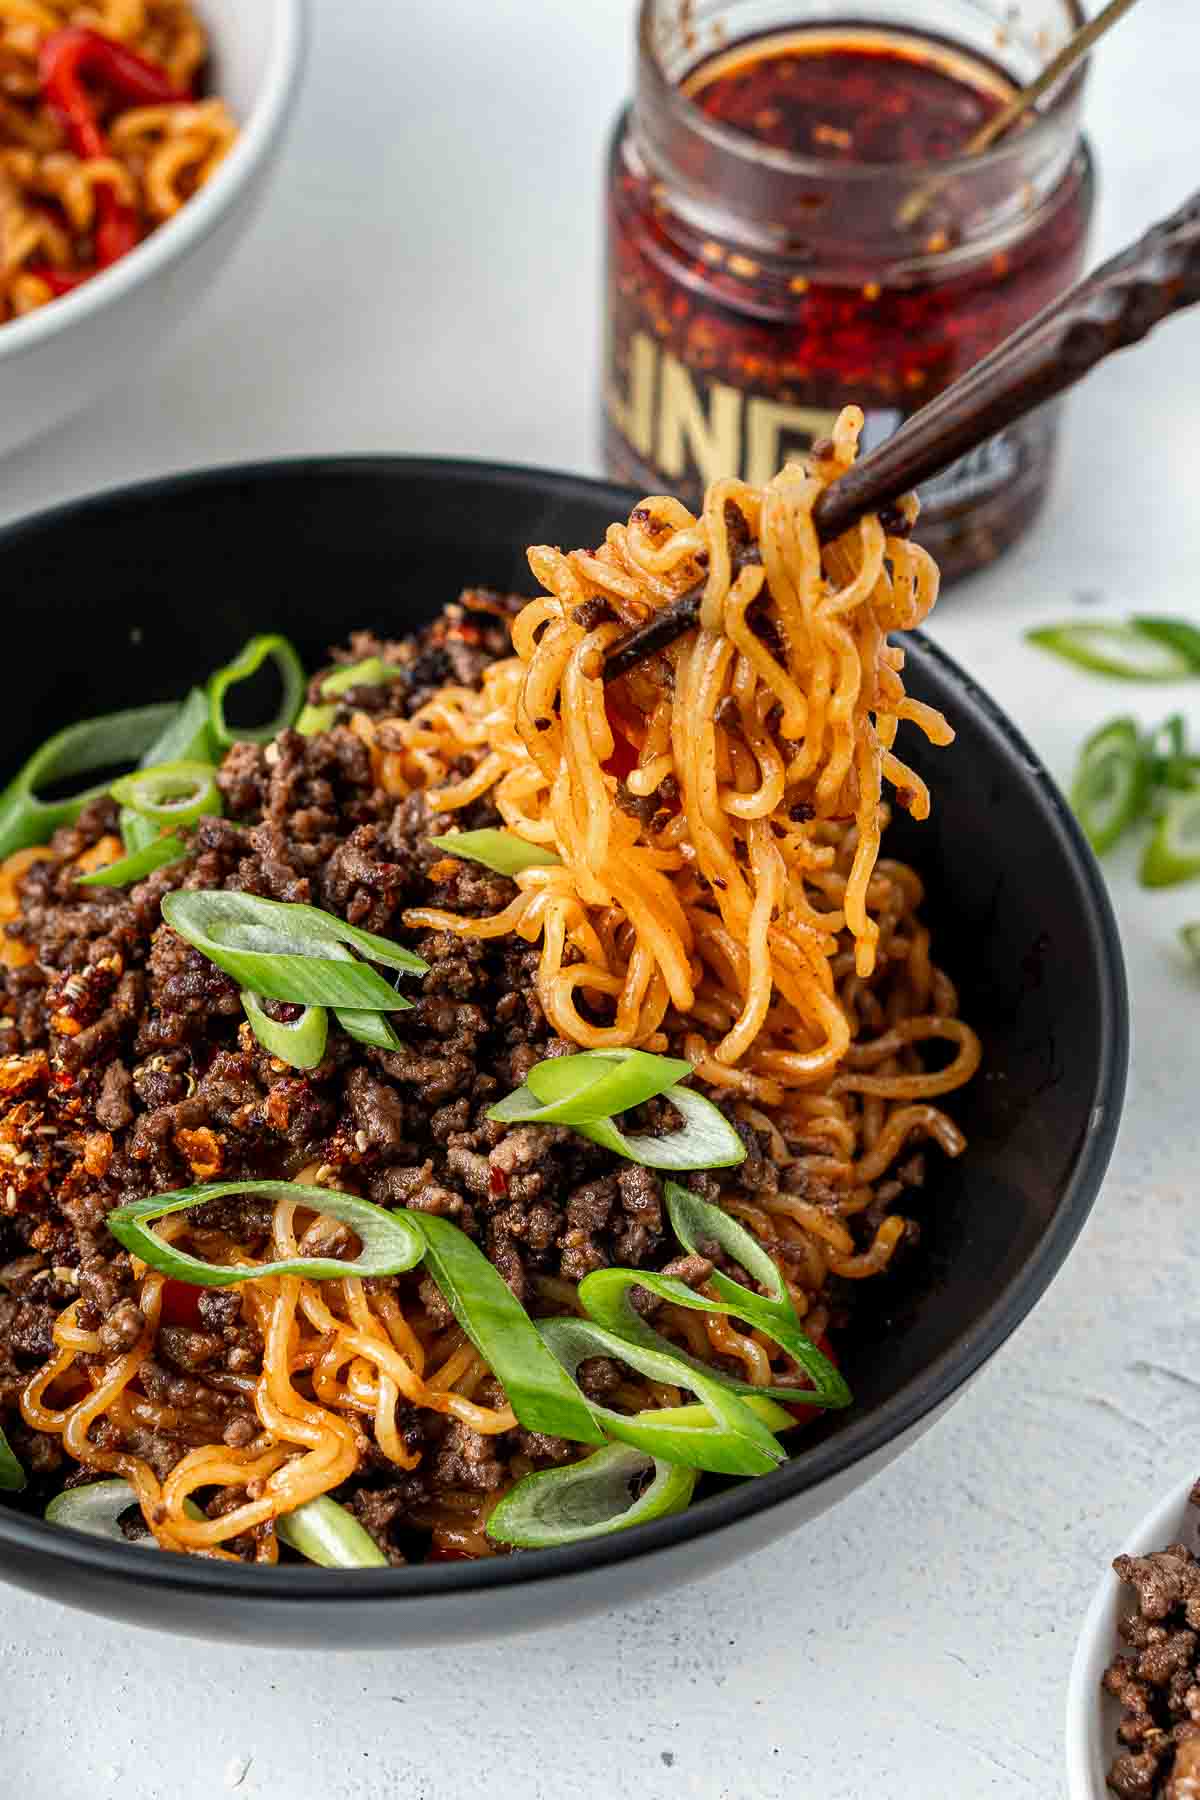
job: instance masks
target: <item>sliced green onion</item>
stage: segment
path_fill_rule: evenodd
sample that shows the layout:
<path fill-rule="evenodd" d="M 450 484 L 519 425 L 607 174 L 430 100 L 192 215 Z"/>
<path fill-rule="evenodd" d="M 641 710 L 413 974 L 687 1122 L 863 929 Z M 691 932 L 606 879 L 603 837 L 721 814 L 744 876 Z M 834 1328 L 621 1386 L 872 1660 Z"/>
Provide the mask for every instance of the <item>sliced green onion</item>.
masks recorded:
<path fill-rule="evenodd" d="M 666 1093 L 694 1072 L 688 1061 L 625 1048 L 585 1051 L 541 1061 L 528 1071 L 525 1083 L 543 1109 L 544 1121 L 568 1124 L 610 1118 Z"/>
<path fill-rule="evenodd" d="M 108 1229 L 128 1251 L 167 1276 L 201 1287 L 223 1287 L 271 1275 L 299 1275 L 311 1280 L 390 1275 L 411 1269 L 421 1261 L 426 1241 L 405 1216 L 342 1192 L 282 1181 L 252 1180 L 202 1184 L 122 1205 L 107 1216 Z M 243 1195 L 260 1196 L 272 1201 L 286 1200 L 317 1214 L 332 1217 L 350 1226 L 360 1240 L 360 1253 L 353 1261 L 304 1255 L 250 1266 L 209 1264 L 167 1243 L 148 1229 L 154 1220 L 181 1211 L 187 1211 L 218 1198 Z"/>
<path fill-rule="evenodd" d="M 59 802 L 39 799 L 38 790 L 76 776 L 135 762 L 158 737 L 177 709 L 171 704 L 147 706 L 76 723 L 50 738 L 31 756 L 0 797 L 0 859 L 19 849 L 45 843 L 59 826 L 74 822 L 87 804 L 109 790 L 107 779 Z"/>
<path fill-rule="evenodd" d="M 528 842 L 512 832 L 498 829 L 480 829 L 430 837 L 429 842 L 444 852 L 458 858 L 476 862 L 502 875 L 511 876 L 531 867 L 561 866 L 561 857 L 546 847 Z"/>
<path fill-rule="evenodd" d="M 131 855 L 153 843 L 161 834 L 161 827 L 129 806 L 123 806 L 119 813 L 119 832 L 125 851 Z"/>
<path fill-rule="evenodd" d="M 788 1397 L 836 1409 L 850 1405 L 853 1396 L 840 1372 L 804 1332 L 783 1278 L 773 1259 L 751 1233 L 721 1207 L 705 1201 L 680 1184 L 668 1181 L 663 1188 L 670 1221 L 678 1239 L 690 1253 L 703 1253 L 702 1244 L 714 1242 L 765 1291 L 765 1295 L 754 1292 L 715 1268 L 709 1283 L 732 1314 L 767 1332 L 803 1367 L 814 1387 Z"/>
<path fill-rule="evenodd" d="M 204 890 L 172 893 L 164 898 L 161 911 L 168 924 L 240 985 L 266 997 L 301 1004 L 395 1012 L 411 1006 L 375 970 L 351 955 L 349 945 L 389 967 L 410 972 L 426 973 L 427 965 L 402 947 L 311 906 L 277 902 L 242 893 Z"/>
<path fill-rule="evenodd" d="M 296 720 L 294 728 L 302 736 L 312 736 L 331 729 L 335 723 L 338 709 L 336 704 L 314 706 L 306 703 Z"/>
<path fill-rule="evenodd" d="M 1143 814 L 1149 801 L 1149 761 L 1137 723 L 1128 716 L 1109 721 L 1085 741 L 1070 792 L 1072 806 L 1096 854 L 1102 854 L 1115 844 L 1127 827 Z"/>
<path fill-rule="evenodd" d="M 276 1531 L 279 1539 L 314 1564 L 328 1568 L 355 1568 L 387 1566 L 387 1558 L 364 1528 L 346 1508 L 326 1495 L 322 1495 L 277 1518 Z"/>
<path fill-rule="evenodd" d="M 322 681 L 319 690 L 322 698 L 330 698 L 342 695 L 359 686 L 377 686 L 386 684 L 401 677 L 405 671 L 399 665 L 387 663 L 378 657 L 371 657 L 351 665 L 340 667 Z"/>
<path fill-rule="evenodd" d="M 686 1423 L 653 1409 L 627 1415 L 590 1401 L 592 1416 L 609 1437 L 631 1444 L 656 1458 L 710 1472 L 737 1475 L 757 1475 L 769 1472 L 784 1459 L 785 1451 L 755 1411 L 730 1389 L 675 1356 L 637 1344 L 586 1319 L 556 1318 L 538 1325 L 543 1339 L 573 1379 L 581 1363 L 597 1355 L 616 1359 L 655 1381 L 690 1389 L 710 1416 L 710 1423 L 700 1424 L 690 1408 Z"/>
<path fill-rule="evenodd" d="M 366 1009 L 336 1008 L 335 1015 L 337 1022 L 346 1033 L 357 1041 L 370 1046 L 393 1052 L 403 1051 L 406 1047 L 393 1029 L 386 1014 Z"/>
<path fill-rule="evenodd" d="M 698 1477 L 695 1470 L 662 1462 L 625 1444 L 612 1444 L 569 1466 L 526 1475 L 509 1491 L 487 1517 L 486 1532 L 492 1540 L 524 1548 L 545 1548 L 609 1534 L 681 1511 L 689 1504 Z M 653 1469 L 653 1481 L 634 1499 L 633 1484 Z"/>
<path fill-rule="evenodd" d="M 44 1516 L 47 1522 L 90 1535 L 119 1542 L 133 1542 L 148 1548 L 158 1549 L 157 1540 L 150 1534 L 145 1539 L 127 1540 L 120 1528 L 120 1517 L 137 1504 L 136 1492 L 128 1481 L 121 1478 L 94 1482 L 61 1492 L 48 1503 Z"/>
<path fill-rule="evenodd" d="M 148 768 L 121 778 L 112 784 L 111 793 L 123 806 L 158 826 L 184 827 L 194 824 L 203 816 L 221 816 L 223 805 L 213 766 L 204 763 L 180 761 Z"/>
<path fill-rule="evenodd" d="M 1196 767 L 1200 765 L 1200 759 L 1188 754 L 1186 721 L 1181 713 L 1173 713 L 1149 736 L 1145 746 L 1152 785 L 1182 789 L 1190 788 L 1196 781 Z"/>
<path fill-rule="evenodd" d="M 1189 880 L 1200 874 L 1200 787 L 1186 792 L 1174 793 L 1167 800 L 1142 859 L 1140 878 L 1145 887 L 1163 887 Z"/>
<path fill-rule="evenodd" d="M 241 990 L 242 1005 L 255 1036 L 269 1053 L 289 1066 L 301 1069 L 312 1069 L 322 1061 L 326 1048 L 328 1021 L 326 1008 L 318 1006 L 308 1006 L 293 1022 L 282 1022 L 271 1017 L 262 1006 L 258 996 L 248 990 Z"/>
<path fill-rule="evenodd" d="M 142 760 L 142 766 L 148 768 L 161 764 L 182 761 L 213 763 L 215 759 L 211 736 L 208 697 L 202 689 L 194 686 L 158 738 L 149 747 Z"/>
<path fill-rule="evenodd" d="M 210 730 L 216 746 L 223 750 L 239 740 L 266 744 L 294 721 L 304 701 L 306 678 L 300 658 L 288 639 L 279 635 L 258 635 L 252 637 L 233 661 L 213 675 L 209 684 Z M 258 727 L 233 727 L 226 718 L 225 701 L 230 689 L 255 675 L 269 657 L 275 662 L 282 682 L 283 694 L 278 711 L 271 720 Z"/>
<path fill-rule="evenodd" d="M 622 1133 L 610 1118 L 575 1116 L 571 1096 L 561 1097 L 568 1077 L 540 1076 L 545 1091 L 556 1091 L 560 1097 L 543 1103 L 528 1083 L 489 1109 L 488 1118 L 504 1123 L 567 1123 L 581 1135 L 624 1158 L 647 1167 L 683 1172 L 734 1165 L 745 1160 L 746 1148 L 740 1136 L 710 1100 L 692 1090 L 675 1085 L 658 1090 L 683 1117 L 683 1127 L 664 1136 Z M 590 1087 L 605 1076 L 591 1072 L 600 1065 L 592 1064 L 582 1074 L 591 1078 L 579 1084 L 580 1111 L 591 1111 Z M 567 1065 L 615 1053 L 586 1052 L 574 1057 L 552 1060 L 539 1065 L 543 1072 L 553 1067 L 556 1060 Z M 563 1116 L 564 1107 L 574 1115 L 568 1119 Z M 646 1056 L 646 1061 L 669 1061 Z"/>
<path fill-rule="evenodd" d="M 541 1338 L 538 1331 L 493 1264 L 458 1227 L 432 1214 L 413 1211 L 401 1214 L 424 1240 L 426 1266 L 456 1319 L 501 1385 L 518 1420 L 528 1429 L 587 1443 L 601 1443 L 605 1435 L 594 1420 L 592 1407 Z"/>
<path fill-rule="evenodd" d="M 1200 964 L 1200 922 L 1193 922 L 1182 927 L 1180 931 L 1180 937 L 1185 947 L 1196 962 Z"/>
<path fill-rule="evenodd" d="M 151 843 L 131 854 L 79 878 L 76 885 L 88 887 L 114 887 L 130 885 L 141 880 L 158 868 L 183 859 L 189 854 L 188 846 L 176 836 L 156 836 Z"/>
<path fill-rule="evenodd" d="M 1179 648 L 1138 624 L 1095 623 L 1071 623 L 1035 629 L 1026 633 L 1028 641 L 1081 667 L 1117 678 L 1131 680 L 1164 681 L 1186 678 L 1194 672 L 1195 664 Z"/>
<path fill-rule="evenodd" d="M 25 1473 L 21 1464 L 9 1444 L 2 1428 L 0 1428 L 0 1491 L 19 1491 L 24 1488 L 26 1481 Z"/>
<path fill-rule="evenodd" d="M 1200 673 L 1200 628 L 1184 619 L 1175 617 L 1138 615 L 1131 621 L 1141 635 L 1167 646 L 1185 660 L 1191 673 Z"/>
<path fill-rule="evenodd" d="M 792 1429 L 798 1421 L 791 1412 L 770 1397 L 765 1390 L 754 1390 L 741 1394 L 742 1402 L 765 1424 L 774 1432 Z M 656 1420 L 664 1420 L 683 1427 L 698 1428 L 713 1424 L 712 1417 L 702 1405 L 694 1403 L 673 1408 L 660 1409 L 653 1414 Z"/>

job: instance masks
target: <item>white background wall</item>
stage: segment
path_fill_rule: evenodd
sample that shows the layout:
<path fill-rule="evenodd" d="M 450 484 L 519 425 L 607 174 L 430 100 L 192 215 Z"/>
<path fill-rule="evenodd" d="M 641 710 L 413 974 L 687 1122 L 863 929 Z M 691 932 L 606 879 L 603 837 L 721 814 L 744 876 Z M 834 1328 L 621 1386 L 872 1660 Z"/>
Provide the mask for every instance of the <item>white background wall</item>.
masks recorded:
<path fill-rule="evenodd" d="M 1200 1465 L 1196 1242 L 1200 988 L 1172 949 L 1175 924 L 1200 912 L 1200 890 L 1147 898 L 1119 857 L 1111 872 L 1130 959 L 1138 1050 L 1127 1121 L 1112 1172 L 1084 1240 L 1045 1302 L 954 1413 L 897 1466 L 821 1523 L 724 1576 L 658 1603 L 506 1647 L 401 1656 L 243 1655 L 131 1633 L 0 1592 L 0 1765 L 10 1788 L 36 1800 L 83 1792 L 94 1800 L 210 1800 L 236 1785 L 247 1800 L 452 1800 L 480 1794 L 599 1800 L 758 1800 L 1048 1796 L 1058 1792 L 1062 1690 L 1081 1610 L 1125 1526 L 1158 1491 Z M 442 451 L 595 470 L 601 148 L 630 71 L 630 0 L 320 1 L 310 85 L 268 209 L 227 278 L 142 381 L 0 469 L 0 517 L 140 476 L 225 460 L 312 451 Z M 1073 401 L 1055 505 L 1028 545 L 944 605 L 934 630 L 1014 715 L 1061 776 L 1088 726 L 1142 698 L 1067 675 L 1020 644 L 1021 627 L 1069 612 L 1079 594 L 1102 595 L 1100 610 L 1200 611 L 1198 318 L 1189 319 L 1104 371 Z M 1199 17 L 1192 0 L 1146 0 L 1102 51 L 1089 107 L 1103 172 L 1097 252 L 1114 248 L 1181 200 L 1197 178 Z M 1166 691 L 1144 703 L 1148 719 L 1189 698 Z"/>

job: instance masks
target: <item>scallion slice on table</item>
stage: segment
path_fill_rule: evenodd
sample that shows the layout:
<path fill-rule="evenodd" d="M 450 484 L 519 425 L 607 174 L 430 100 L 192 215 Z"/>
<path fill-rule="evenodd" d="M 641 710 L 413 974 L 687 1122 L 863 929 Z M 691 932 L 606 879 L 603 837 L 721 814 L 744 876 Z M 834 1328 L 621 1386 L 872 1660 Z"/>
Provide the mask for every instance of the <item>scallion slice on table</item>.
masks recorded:
<path fill-rule="evenodd" d="M 1138 615 L 1132 621 L 1134 628 L 1143 636 L 1167 646 L 1186 662 L 1191 673 L 1200 673 L 1200 629 L 1188 620 L 1178 617 Z"/>
<path fill-rule="evenodd" d="M 1145 849 L 1140 870 L 1140 880 L 1147 887 L 1165 887 L 1200 876 L 1200 786 L 1190 790 L 1171 794 L 1165 803 L 1152 836 Z"/>
<path fill-rule="evenodd" d="M 222 798 L 215 779 L 215 771 L 211 764 L 189 761 L 177 761 L 143 769 L 115 781 L 109 789 L 115 799 L 140 817 L 159 827 L 183 828 L 195 824 L 202 816 L 220 816 L 223 810 Z"/>
<path fill-rule="evenodd" d="M 605 1435 L 593 1416 L 593 1409 L 555 1355 L 551 1354 L 538 1330 L 490 1260 L 458 1227 L 434 1215 L 414 1211 L 402 1213 L 424 1241 L 426 1266 L 458 1322 L 500 1382 L 518 1419 L 526 1428 L 584 1443 L 601 1443 Z"/>
<path fill-rule="evenodd" d="M 46 800 L 40 796 L 45 789 L 74 778 L 123 765 L 135 765 L 179 710 L 173 703 L 132 709 L 73 724 L 46 741 L 28 760 L 0 797 L 0 859 L 22 848 L 46 843 L 58 827 L 75 821 L 86 804 L 109 791 L 110 781 L 105 779 L 61 800 Z"/>
<path fill-rule="evenodd" d="M 1130 623 L 1074 622 L 1034 629 L 1027 633 L 1028 641 L 1080 667 L 1115 678 L 1136 681 L 1169 681 L 1185 679 L 1200 671 L 1200 663 L 1162 632 L 1176 621 L 1139 619 Z"/>
<path fill-rule="evenodd" d="M 345 1569 L 388 1566 L 387 1558 L 364 1528 L 346 1508 L 325 1494 L 304 1503 L 293 1512 L 281 1515 L 276 1521 L 276 1532 L 281 1541 L 319 1567 Z"/>
<path fill-rule="evenodd" d="M 501 1500 L 488 1517 L 485 1531 L 492 1540 L 522 1548 L 546 1548 L 605 1535 L 682 1511 L 691 1500 L 697 1478 L 695 1469 L 663 1462 L 626 1444 L 610 1444 L 577 1463 L 524 1476 Z M 634 1485 L 652 1473 L 652 1480 L 634 1496 Z"/>
<path fill-rule="evenodd" d="M 328 1017 L 325 1007 L 307 1005 L 295 1020 L 287 1022 L 276 1020 L 264 1008 L 258 996 L 249 990 L 242 989 L 241 1000 L 246 1016 L 257 1039 L 276 1058 L 294 1068 L 311 1069 L 319 1065 L 325 1054 L 328 1026 Z"/>
<path fill-rule="evenodd" d="M 24 1469 L 9 1444 L 2 1428 L 0 1428 L 0 1491 L 16 1492 L 24 1488 L 26 1481 Z"/>
<path fill-rule="evenodd" d="M 635 1051 L 586 1051 L 570 1056 L 548 1059 L 530 1071 L 523 1086 L 489 1109 L 489 1118 L 504 1123 L 564 1124 L 619 1156 L 648 1167 L 681 1172 L 736 1165 L 745 1159 L 746 1149 L 741 1137 L 710 1100 L 677 1082 L 692 1069 L 685 1062 Z M 666 1098 L 684 1120 L 682 1128 L 662 1136 L 622 1133 L 612 1117 L 658 1095 Z"/>
<path fill-rule="evenodd" d="M 671 1355 L 735 1391 L 829 1408 L 849 1406 L 852 1396 L 843 1376 L 805 1333 L 775 1262 L 737 1220 L 674 1182 L 665 1183 L 668 1211 L 674 1232 L 686 1249 L 694 1253 L 716 1244 L 768 1292 L 764 1295 L 744 1286 L 715 1269 L 706 1284 L 713 1292 L 701 1295 L 671 1277 L 616 1268 L 593 1271 L 579 1284 L 579 1299 L 591 1320 L 646 1348 Z M 759 1387 L 692 1358 L 657 1333 L 634 1308 L 631 1295 L 633 1287 L 641 1287 L 667 1301 L 691 1310 L 735 1316 L 765 1333 L 805 1370 L 810 1387 Z"/>
<path fill-rule="evenodd" d="M 127 886 L 142 880 L 157 869 L 188 856 L 188 846 L 175 835 L 156 836 L 145 846 L 114 862 L 77 879 L 77 885 L 85 887 L 110 887 Z"/>
<path fill-rule="evenodd" d="M 498 829 L 481 829 L 430 837 L 429 842 L 446 854 L 479 863 L 497 873 L 511 877 L 531 867 L 562 866 L 559 855 L 547 847 L 530 843 L 512 832 Z"/>
<path fill-rule="evenodd" d="M 118 1206 L 107 1218 L 108 1229 L 128 1251 L 164 1275 L 202 1287 L 223 1287 L 270 1275 L 298 1275 L 311 1280 L 397 1274 L 417 1266 L 425 1252 L 425 1240 L 406 1213 L 393 1212 L 343 1192 L 282 1181 L 259 1180 L 206 1183 Z M 156 1219 L 201 1206 L 214 1199 L 243 1195 L 261 1197 L 271 1201 L 289 1200 L 314 1213 L 332 1217 L 350 1226 L 360 1240 L 359 1256 L 351 1260 L 303 1255 L 249 1266 L 211 1264 L 175 1248 L 151 1231 Z"/>
<path fill-rule="evenodd" d="M 623 1414 L 593 1401 L 589 1403 L 594 1420 L 610 1438 L 630 1444 L 656 1458 L 714 1473 L 749 1476 L 767 1473 L 785 1459 L 785 1451 L 761 1417 L 737 1394 L 679 1358 L 633 1342 L 586 1319 L 558 1318 L 540 1323 L 541 1336 L 573 1380 L 581 1363 L 597 1355 L 619 1360 L 653 1381 L 686 1388 L 695 1396 L 708 1419 L 701 1421 L 699 1411 L 691 1407 Z"/>
<path fill-rule="evenodd" d="M 1149 761 L 1137 723 L 1132 718 L 1122 717 L 1107 722 L 1085 741 L 1071 790 L 1071 804 L 1096 854 L 1105 853 L 1146 809 L 1149 793 Z"/>
<path fill-rule="evenodd" d="M 171 927 L 244 988 L 264 997 L 300 1004 L 389 1012 L 403 1010 L 411 1004 L 367 963 L 355 959 L 350 950 L 404 973 L 427 973 L 423 960 L 391 941 L 349 925 L 336 916 L 307 905 L 278 902 L 224 890 L 190 890 L 167 894 L 162 903 L 162 916 Z"/>
<path fill-rule="evenodd" d="M 277 634 L 261 634 L 251 638 L 235 659 L 212 676 L 209 684 L 210 732 L 216 748 L 222 752 L 238 740 L 265 744 L 294 722 L 303 705 L 306 682 L 305 670 L 296 651 L 287 638 Z M 231 690 L 254 677 L 268 660 L 274 662 L 282 683 L 282 696 L 276 714 L 258 726 L 233 726 L 227 718 L 226 702 Z"/>

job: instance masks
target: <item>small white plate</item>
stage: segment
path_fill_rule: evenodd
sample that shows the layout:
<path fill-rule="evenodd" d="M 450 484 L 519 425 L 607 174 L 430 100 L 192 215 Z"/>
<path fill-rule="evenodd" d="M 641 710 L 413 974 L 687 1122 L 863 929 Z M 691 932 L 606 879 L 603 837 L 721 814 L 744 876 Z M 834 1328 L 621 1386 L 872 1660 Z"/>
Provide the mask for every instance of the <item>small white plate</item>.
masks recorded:
<path fill-rule="evenodd" d="M 1115 1735 L 1121 1712 L 1117 1701 L 1100 1689 L 1103 1672 L 1112 1658 L 1123 1646 L 1117 1636 L 1117 1618 L 1135 1605 L 1135 1596 L 1110 1569 L 1106 1572 L 1089 1606 L 1074 1656 L 1067 1696 L 1066 1725 L 1067 1794 L 1070 1800 L 1113 1800 L 1106 1783 L 1107 1772 L 1120 1748 Z M 1198 1473 L 1195 1467 L 1189 1476 L 1169 1491 L 1114 1549 L 1114 1554 L 1144 1555 L 1183 1542 L 1196 1554 L 1200 1545 L 1200 1510 L 1188 1503 Z"/>

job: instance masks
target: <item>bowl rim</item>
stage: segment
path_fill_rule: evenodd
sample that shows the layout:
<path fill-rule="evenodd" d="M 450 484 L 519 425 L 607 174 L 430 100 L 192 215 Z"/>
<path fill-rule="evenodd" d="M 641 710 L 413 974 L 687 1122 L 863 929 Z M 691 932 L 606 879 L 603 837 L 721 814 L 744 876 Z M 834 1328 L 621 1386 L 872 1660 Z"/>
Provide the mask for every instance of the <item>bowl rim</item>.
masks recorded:
<path fill-rule="evenodd" d="M 118 305 L 134 288 L 185 257 L 215 231 L 237 197 L 278 145 L 296 99 L 308 41 L 310 0 L 270 0 L 274 28 L 261 88 L 232 148 L 204 189 L 129 253 L 73 291 L 0 328 L 0 364 L 37 350 L 59 331 Z"/>
<path fill-rule="evenodd" d="M 1099 866 L 1059 786 L 1008 717 L 958 664 L 923 633 L 913 632 L 905 640 L 942 673 L 1020 760 L 1040 790 L 1085 899 L 1078 923 L 1099 944 L 1101 1030 L 1096 1089 L 1089 1126 L 1059 1207 L 1035 1250 L 968 1331 L 882 1406 L 768 1475 L 745 1481 L 673 1516 L 581 1543 L 479 1561 L 355 1571 L 227 1564 L 180 1556 L 148 1556 L 141 1547 L 91 1538 L 0 1506 L 0 1542 L 84 1575 L 140 1583 L 175 1595 L 224 1596 L 281 1605 L 383 1604 L 495 1592 L 650 1559 L 658 1552 L 718 1533 L 816 1489 L 899 1441 L 952 1398 L 1015 1331 L 1050 1285 L 1082 1229 L 1100 1187 L 1117 1135 L 1128 1070 L 1130 1018 L 1124 961 L 1117 922 Z M 492 484 L 561 499 L 577 496 L 628 511 L 632 490 L 616 484 L 528 465 L 459 458 L 369 454 L 295 457 L 227 464 L 114 487 L 54 506 L 0 528 L 0 558 L 30 536 L 62 528 L 118 505 L 151 506 L 183 492 L 277 480 L 384 474 L 392 478 Z"/>
<path fill-rule="evenodd" d="M 1080 1629 L 1069 1675 L 1065 1706 L 1065 1747 L 1068 1800 L 1110 1800 L 1103 1767 L 1098 1771 L 1093 1759 L 1094 1744 L 1091 1729 L 1104 1702 L 1100 1689 L 1100 1675 L 1120 1646 L 1111 1620 L 1123 1585 L 1110 1565 L 1105 1571 L 1092 1595 Z M 1187 1477 L 1171 1486 L 1121 1537 L 1121 1554 L 1146 1555 L 1182 1538 L 1189 1524 L 1193 1540 L 1200 1525 L 1200 1514 L 1189 1508 L 1190 1495 L 1197 1484 L 1195 1465 Z M 1106 1747 L 1113 1756 L 1117 1751 L 1115 1740 Z"/>

